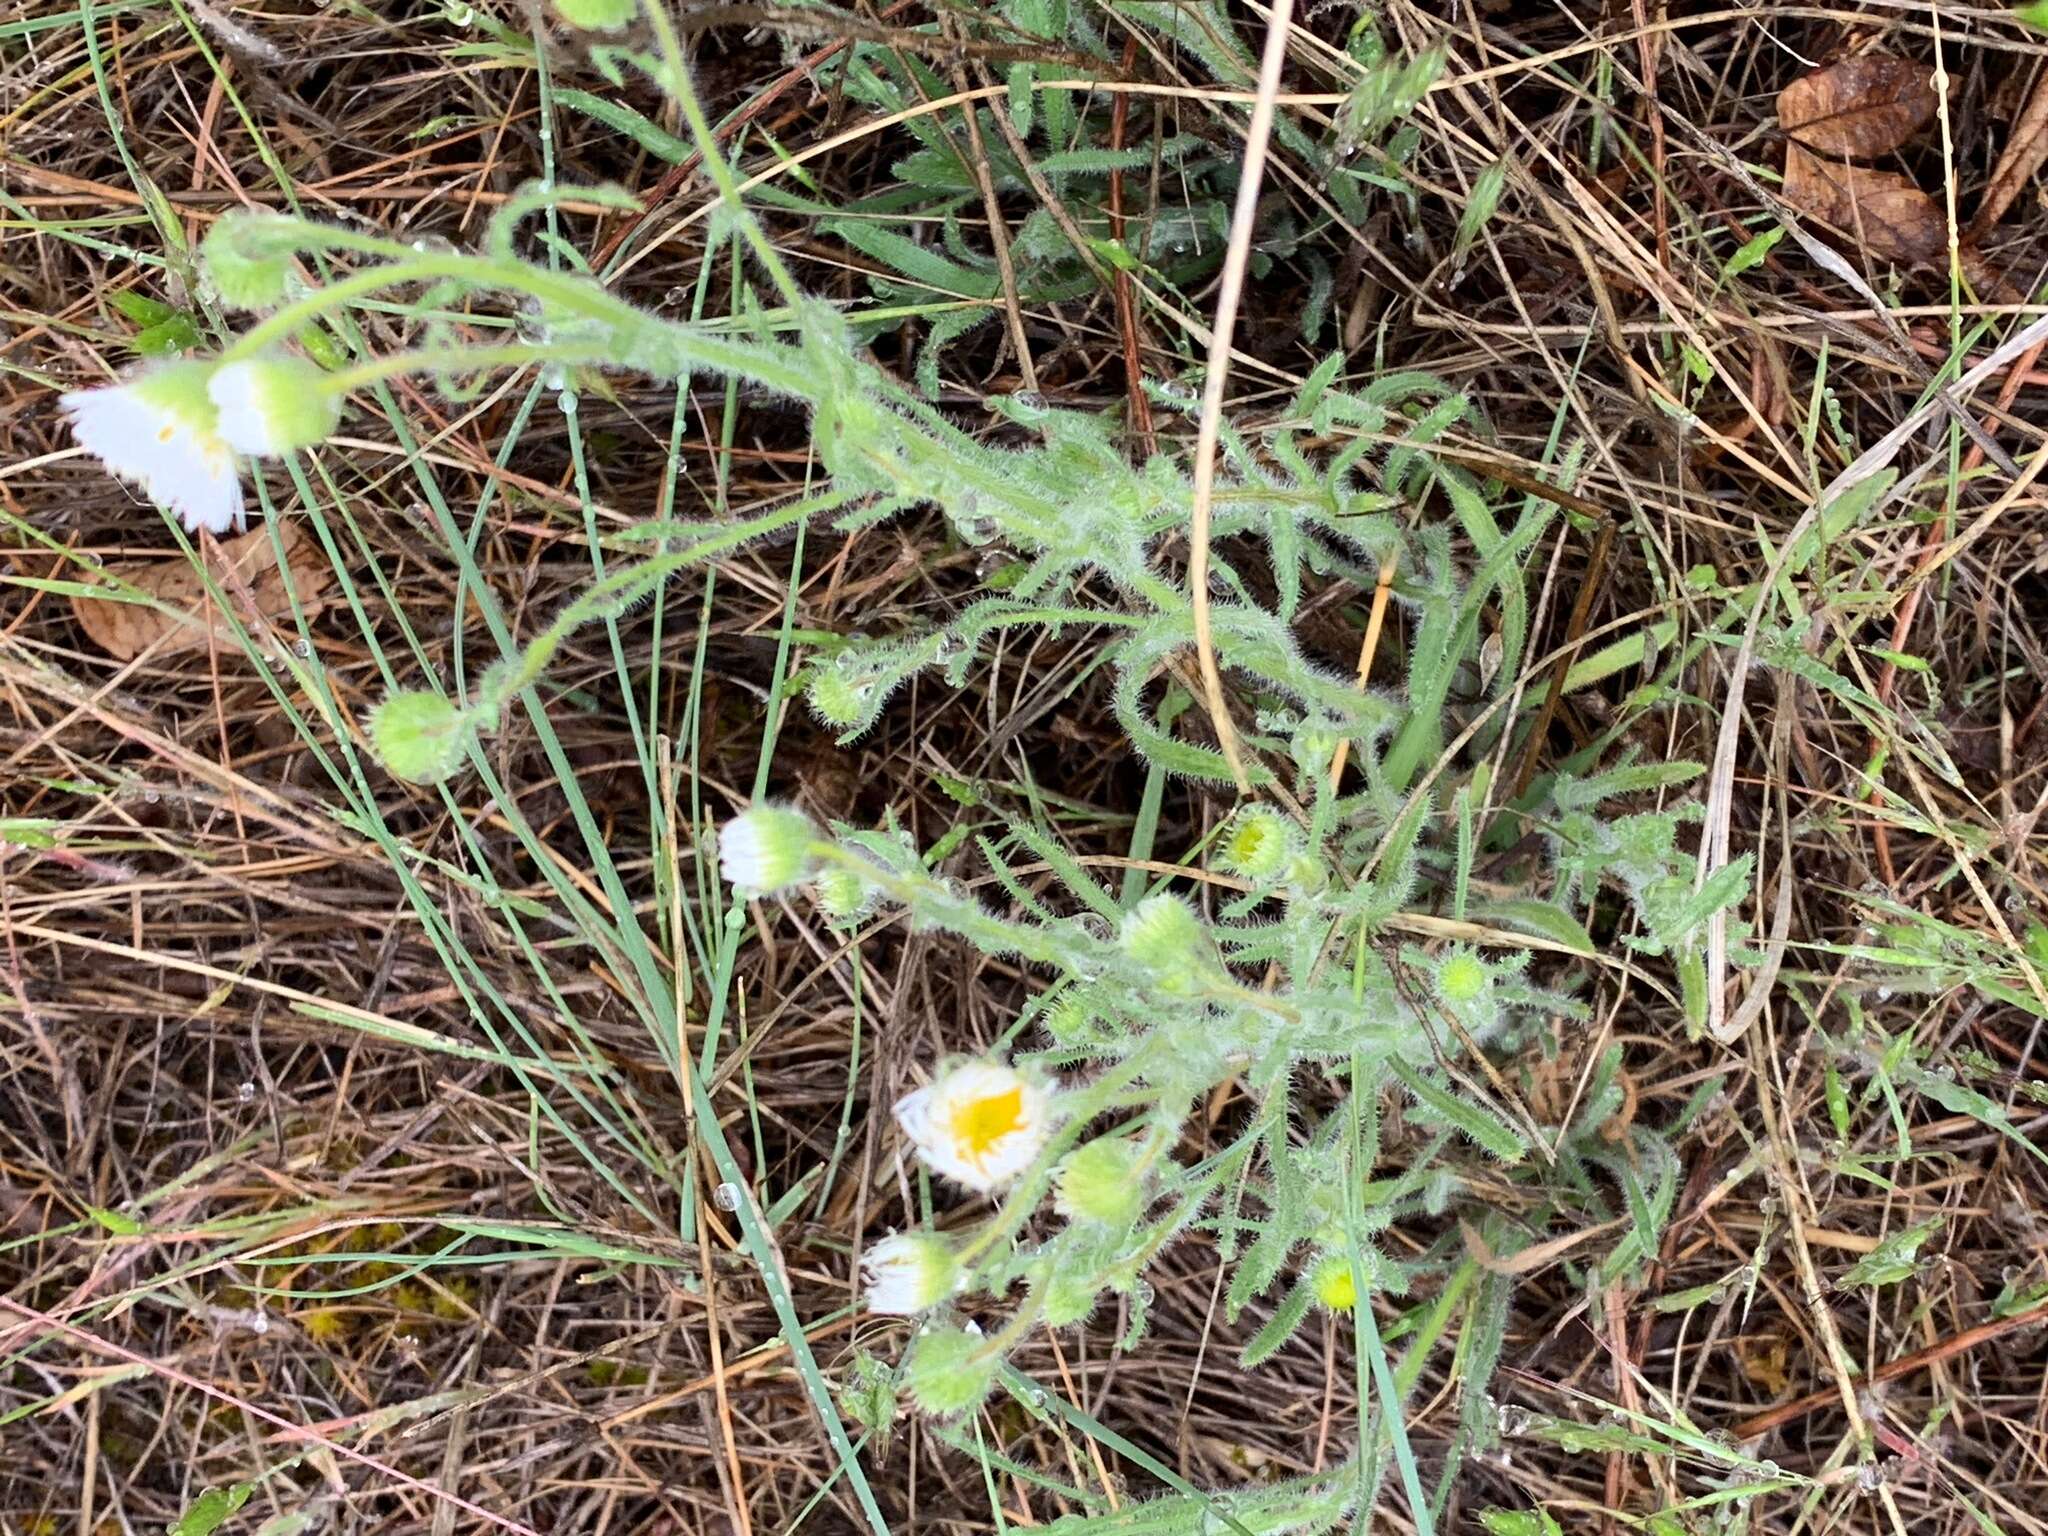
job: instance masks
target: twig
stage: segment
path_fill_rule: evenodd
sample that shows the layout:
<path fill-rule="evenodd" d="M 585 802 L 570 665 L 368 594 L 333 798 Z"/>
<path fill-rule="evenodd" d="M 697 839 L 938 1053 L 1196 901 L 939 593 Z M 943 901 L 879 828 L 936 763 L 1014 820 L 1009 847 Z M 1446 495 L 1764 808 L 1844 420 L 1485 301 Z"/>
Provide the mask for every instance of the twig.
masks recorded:
<path fill-rule="evenodd" d="M 1975 1327 L 1876 1367 L 1868 1379 L 1873 1383 L 1885 1383 L 1908 1376 L 2021 1328 L 2048 1322 L 2048 1301 L 2031 1309 Z M 1748 1441 L 1840 1400 L 1839 1391 L 1829 1389 L 1811 1393 L 1760 1413 L 1738 1423 L 1731 1433 L 1737 1441 Z"/>
<path fill-rule="evenodd" d="M 1147 458 L 1156 453 L 1157 443 L 1150 403 L 1142 384 L 1142 365 L 1132 280 L 1127 269 L 1120 265 L 1114 273 L 1114 295 L 1131 411 L 1131 425 Z M 1112 240 L 1121 246 L 1125 231 L 1123 171 L 1115 167 L 1109 174 L 1109 221 Z M 1110 147 L 1113 154 L 1124 147 L 1129 101 L 1128 93 L 1116 93 L 1112 108 Z M 1120 72 L 1128 78 L 1135 66 L 1138 42 L 1135 31 L 1128 35 Z"/>
<path fill-rule="evenodd" d="M 1391 548 L 1378 570 L 1367 625 L 1361 644 L 1356 675 L 1358 685 L 1362 691 L 1367 685 L 1380 637 L 1401 550 L 1398 540 Z M 1330 773 L 1330 787 L 1334 793 L 1340 785 L 1351 747 L 1351 737 L 1340 739 L 1333 757 Z"/>
<path fill-rule="evenodd" d="M 978 184 L 1000 280 L 1005 317 L 1023 388 L 1037 393 L 1039 385 L 1024 326 L 1017 280 L 1006 223 L 990 170 L 988 156 L 979 123 L 980 104 L 970 101 L 961 108 L 971 151 L 970 171 Z M 964 68 L 956 64 L 951 74 L 956 92 L 965 93 L 969 88 Z"/>
<path fill-rule="evenodd" d="M 1600 526 L 1589 560 L 1588 569 L 1569 616 L 1563 652 L 1558 659 L 1537 718 L 1527 740 L 1515 782 L 1507 798 L 1509 804 L 1521 797 L 1534 775 L 1541 748 L 1559 704 L 1568 672 L 1581 644 L 1593 597 L 1603 576 L 1611 548 L 1616 523 L 1609 517 Z"/>
<path fill-rule="evenodd" d="M 1245 155 L 1232 215 L 1230 240 L 1222 271 L 1208 357 L 1204 395 L 1194 463 L 1189 576 L 1194 628 L 1206 703 L 1221 749 L 1243 794 L 1251 789 L 1224 696 L 1213 644 L 1208 588 L 1215 465 L 1234 329 L 1256 221 L 1256 213 L 1285 55 L 1293 0 L 1274 0 L 1269 12 L 1269 30 L 1261 60 L 1256 97 L 1247 132 Z"/>
<path fill-rule="evenodd" d="M 1977 245 L 2002 218 L 2048 155 L 2048 68 L 2039 74 L 2024 111 L 2016 123 L 1982 196 L 1981 207 L 1963 236 L 1965 244 Z"/>

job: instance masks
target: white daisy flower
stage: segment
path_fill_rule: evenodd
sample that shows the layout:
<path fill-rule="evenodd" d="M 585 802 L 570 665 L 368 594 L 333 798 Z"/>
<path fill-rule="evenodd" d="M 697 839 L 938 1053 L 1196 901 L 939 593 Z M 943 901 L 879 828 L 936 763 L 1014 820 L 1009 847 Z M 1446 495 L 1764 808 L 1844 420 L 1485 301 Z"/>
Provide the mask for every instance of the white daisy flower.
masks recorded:
<path fill-rule="evenodd" d="M 973 1190 L 987 1193 L 1012 1181 L 1030 1166 L 1047 1139 L 1051 1126 L 1052 1094 L 1008 1065 L 992 1061 L 969 1061 L 946 1070 L 934 1083 L 903 1098 L 894 1108 L 897 1121 L 928 1166 Z"/>
<path fill-rule="evenodd" d="M 889 1315 L 911 1315 L 928 1310 L 951 1297 L 959 1286 L 959 1268 L 950 1248 L 942 1239 L 921 1233 L 892 1236 L 871 1247 L 863 1256 L 862 1266 L 868 1286 L 867 1305 L 873 1313 Z"/>
<path fill-rule="evenodd" d="M 100 459 L 109 472 L 139 487 L 153 502 L 178 515 L 188 530 L 206 529 L 217 534 L 242 527 L 244 506 L 234 450 L 220 434 L 218 413 L 207 389 L 212 367 L 200 362 L 175 362 L 144 370 L 120 384 L 65 394 L 60 401 L 78 444 Z"/>
<path fill-rule="evenodd" d="M 769 806 L 757 806 L 728 821 L 720 831 L 718 840 L 721 872 L 726 883 L 748 894 L 770 894 L 806 879 L 815 860 L 811 849 L 817 834 L 811 822 L 800 812 Z"/>

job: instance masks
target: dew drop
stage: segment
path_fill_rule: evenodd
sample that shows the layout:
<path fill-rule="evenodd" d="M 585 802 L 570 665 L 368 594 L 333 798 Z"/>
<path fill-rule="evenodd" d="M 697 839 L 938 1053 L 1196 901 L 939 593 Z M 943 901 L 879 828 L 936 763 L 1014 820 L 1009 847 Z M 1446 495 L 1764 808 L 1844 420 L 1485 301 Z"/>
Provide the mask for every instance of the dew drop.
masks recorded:
<path fill-rule="evenodd" d="M 292 647 L 293 654 L 301 659 L 308 659 L 312 654 L 312 646 L 310 640 L 302 636 L 294 641 Z"/>
<path fill-rule="evenodd" d="M 714 1202 L 721 1211 L 732 1212 L 739 1210 L 741 1202 L 741 1192 L 738 1185 L 728 1182 L 719 1184 L 714 1191 Z"/>
<path fill-rule="evenodd" d="M 237 1087 L 237 1097 L 239 1102 L 246 1105 L 254 1102 L 258 1093 L 257 1085 L 252 1081 L 245 1080 Z"/>

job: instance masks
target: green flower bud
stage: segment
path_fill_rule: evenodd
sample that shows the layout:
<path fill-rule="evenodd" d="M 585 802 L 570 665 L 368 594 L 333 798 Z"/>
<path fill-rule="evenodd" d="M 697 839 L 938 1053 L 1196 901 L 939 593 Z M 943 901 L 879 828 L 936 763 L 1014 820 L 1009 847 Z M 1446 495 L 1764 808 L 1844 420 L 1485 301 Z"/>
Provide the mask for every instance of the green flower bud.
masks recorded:
<path fill-rule="evenodd" d="M 915 1404 L 927 1414 L 949 1418 L 972 1411 L 985 1399 L 993 1383 L 999 1361 L 987 1338 L 960 1328 L 939 1327 L 920 1334 L 912 1346 L 905 1368 L 907 1387 Z"/>
<path fill-rule="evenodd" d="M 1137 1221 L 1145 1204 L 1144 1178 L 1140 1165 L 1143 1152 L 1136 1141 L 1121 1137 L 1103 1137 L 1079 1148 L 1058 1167 L 1055 1208 L 1070 1219 L 1095 1222 L 1117 1228 L 1127 1228 Z"/>
<path fill-rule="evenodd" d="M 1295 851 L 1296 839 L 1292 822 L 1281 813 L 1267 806 L 1251 806 L 1236 817 L 1218 847 L 1217 862 L 1224 870 L 1260 885 L 1268 883 L 1283 873 Z"/>
<path fill-rule="evenodd" d="M 819 872 L 813 884 L 813 892 L 818 906 L 830 919 L 842 924 L 854 922 L 865 916 L 874 904 L 876 890 L 856 871 L 838 866 L 828 866 Z"/>
<path fill-rule="evenodd" d="M 219 219 L 206 237 L 201 252 L 205 274 L 224 307 L 236 310 L 272 309 L 285 301 L 297 236 L 287 236 L 286 228 L 293 222 L 285 217 L 257 210 L 238 210 Z"/>
<path fill-rule="evenodd" d="M 434 784 L 454 772 L 461 764 L 471 735 L 469 723 L 460 710 L 442 696 L 428 691 L 406 691 L 391 695 L 371 712 L 368 733 L 377 756 L 395 777 L 417 784 Z"/>
<path fill-rule="evenodd" d="M 811 821 L 798 811 L 759 805 L 727 822 L 719 835 L 720 867 L 726 883 L 749 895 L 770 895 L 806 879 L 816 861 L 813 848 L 817 835 Z"/>
<path fill-rule="evenodd" d="M 1065 1045 L 1075 1043 L 1085 1038 L 1092 1038 L 1096 1032 L 1097 1011 L 1091 1005 L 1089 993 L 1077 988 L 1070 988 L 1051 1003 L 1041 1017 L 1042 1026 L 1054 1042 Z"/>
<path fill-rule="evenodd" d="M 562 19 L 571 26 L 588 31 L 615 31 L 627 25 L 638 13 L 637 0 L 556 0 L 556 8 Z"/>
<path fill-rule="evenodd" d="M 1447 952 L 1439 962 L 1436 977 L 1436 986 L 1440 996 L 1448 1003 L 1465 1004 L 1476 1002 L 1485 994 L 1492 980 L 1491 972 L 1484 961 L 1470 950 L 1460 947 Z"/>
<path fill-rule="evenodd" d="M 807 698 L 813 710 L 824 724 L 843 729 L 861 726 L 871 718 L 875 686 L 871 678 L 834 665 L 828 665 L 813 673 L 807 689 Z"/>
<path fill-rule="evenodd" d="M 1351 1310 L 1357 1303 L 1357 1285 L 1348 1255 L 1331 1254 L 1320 1259 L 1311 1275 L 1311 1286 L 1318 1301 L 1329 1310 L 1340 1312 Z"/>
<path fill-rule="evenodd" d="M 1085 1321 L 1094 1311 L 1099 1298 L 1099 1289 L 1092 1276 L 1082 1276 L 1065 1267 L 1054 1272 L 1041 1287 L 1039 1298 L 1043 1320 L 1052 1327 L 1065 1327 Z"/>
<path fill-rule="evenodd" d="M 1134 961 L 1153 974 L 1157 984 L 1169 990 L 1183 990 L 1191 986 L 1208 961 L 1206 935 L 1192 907 L 1176 896 L 1161 894 L 1144 899 L 1124 917 L 1119 936 L 1120 947 Z"/>
<path fill-rule="evenodd" d="M 1320 726 L 1303 724 L 1294 734 L 1291 744 L 1291 755 L 1299 771 L 1305 778 L 1316 779 L 1326 777 L 1330 770 L 1341 738 L 1333 732 Z"/>
<path fill-rule="evenodd" d="M 1320 891 L 1328 882 L 1329 872 L 1323 862 L 1310 852 L 1302 851 L 1292 855 L 1289 859 L 1283 875 L 1283 882 L 1287 885 L 1306 892 Z"/>
<path fill-rule="evenodd" d="M 305 359 L 280 355 L 226 363 L 215 369 L 208 382 L 208 394 L 218 413 L 220 435 L 236 452 L 252 457 L 277 457 L 318 444 L 331 435 L 339 421 L 341 400 L 319 368 Z"/>

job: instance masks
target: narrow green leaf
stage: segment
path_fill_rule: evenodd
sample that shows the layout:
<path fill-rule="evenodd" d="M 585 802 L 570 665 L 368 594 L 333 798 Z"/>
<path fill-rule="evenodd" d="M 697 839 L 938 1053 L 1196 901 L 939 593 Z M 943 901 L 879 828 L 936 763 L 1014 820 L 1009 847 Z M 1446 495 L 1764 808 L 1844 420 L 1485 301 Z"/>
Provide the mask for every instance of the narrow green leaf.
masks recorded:
<path fill-rule="evenodd" d="M 1454 239 L 1452 258 L 1453 265 L 1462 260 L 1497 209 L 1505 183 L 1508 162 L 1504 157 L 1485 168 L 1475 180 Z"/>
<path fill-rule="evenodd" d="M 1778 225 L 1761 232 L 1742 245 L 1731 257 L 1724 267 L 1723 278 L 1732 278 L 1761 264 L 1785 234 L 1784 226 Z"/>
<path fill-rule="evenodd" d="M 147 1230 L 143 1224 L 117 1211 L 98 1207 L 86 1207 L 87 1214 L 104 1229 L 117 1236 L 139 1236 Z"/>
<path fill-rule="evenodd" d="M 557 87 L 553 98 L 562 106 L 590 118 L 632 139 L 650 153 L 670 164 L 680 164 L 693 154 L 692 146 L 668 132 L 633 108 L 578 89 Z"/>
<path fill-rule="evenodd" d="M 1589 955 L 1597 954 L 1597 946 L 1583 924 L 1563 908 L 1552 902 L 1534 898 L 1519 898 L 1490 903 L 1475 911 L 1474 918 L 1479 921 L 1535 935 L 1566 947 L 1578 953 Z"/>
<path fill-rule="evenodd" d="M 1510 1164 L 1519 1163 L 1528 1152 L 1524 1139 L 1492 1112 L 1458 1097 L 1426 1077 L 1411 1064 L 1395 1056 L 1387 1058 L 1390 1069 L 1410 1091 L 1418 1102 L 1500 1161 Z"/>
<path fill-rule="evenodd" d="M 1840 1282 L 1842 1288 L 1862 1286 L 1878 1287 L 1897 1283 L 1911 1277 L 1917 1266 L 1917 1254 L 1927 1240 L 1941 1230 L 1944 1222 L 1938 1215 L 1926 1222 L 1887 1237 L 1871 1252 L 1862 1256 Z"/>

